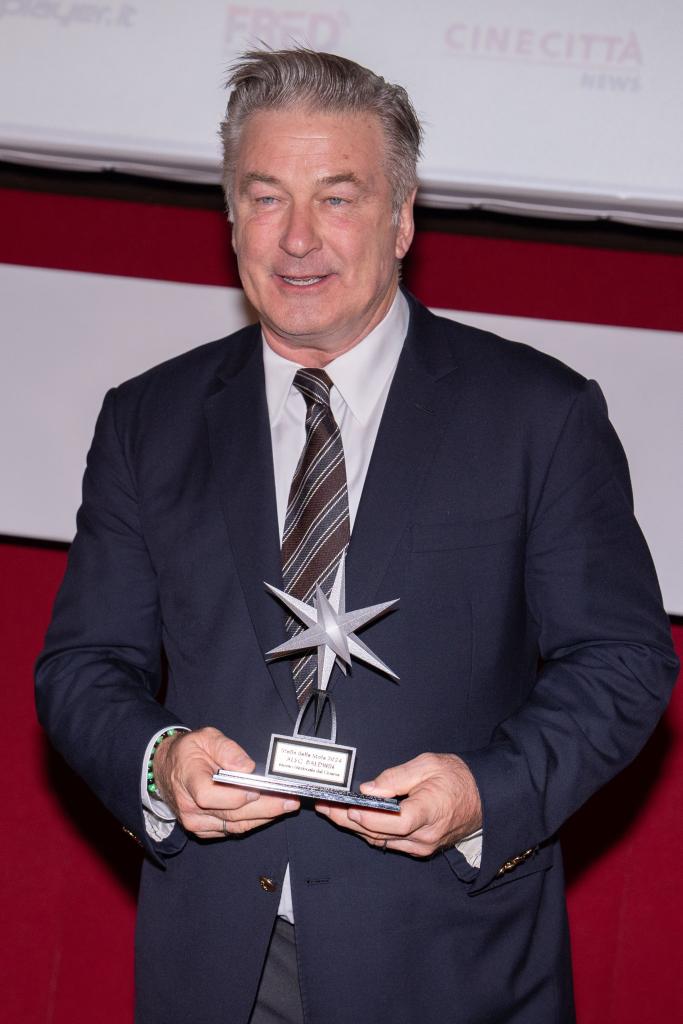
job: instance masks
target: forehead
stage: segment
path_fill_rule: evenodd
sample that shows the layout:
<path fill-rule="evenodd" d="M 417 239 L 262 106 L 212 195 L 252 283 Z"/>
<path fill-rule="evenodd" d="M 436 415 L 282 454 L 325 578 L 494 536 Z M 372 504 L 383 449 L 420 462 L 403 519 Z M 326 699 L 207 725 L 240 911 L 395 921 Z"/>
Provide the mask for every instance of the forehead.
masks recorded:
<path fill-rule="evenodd" d="M 379 119 L 372 113 L 327 112 L 296 107 L 290 108 L 257 111 L 249 116 L 243 126 L 237 154 L 237 173 L 263 172 L 279 174 L 289 166 L 295 166 L 299 172 L 308 168 L 322 174 L 331 175 L 352 171 L 363 178 L 373 177 L 386 178 L 385 163 L 385 138 Z"/>

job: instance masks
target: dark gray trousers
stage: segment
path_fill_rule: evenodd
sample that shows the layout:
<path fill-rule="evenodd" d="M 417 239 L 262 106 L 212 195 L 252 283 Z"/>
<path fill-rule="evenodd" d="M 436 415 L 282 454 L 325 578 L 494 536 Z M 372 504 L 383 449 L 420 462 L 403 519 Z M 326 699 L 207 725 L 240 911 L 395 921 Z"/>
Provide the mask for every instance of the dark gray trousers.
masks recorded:
<path fill-rule="evenodd" d="M 250 1024 L 303 1024 L 303 1014 L 299 987 L 294 926 L 277 917 L 273 931 L 254 1006 L 250 1019 Z"/>

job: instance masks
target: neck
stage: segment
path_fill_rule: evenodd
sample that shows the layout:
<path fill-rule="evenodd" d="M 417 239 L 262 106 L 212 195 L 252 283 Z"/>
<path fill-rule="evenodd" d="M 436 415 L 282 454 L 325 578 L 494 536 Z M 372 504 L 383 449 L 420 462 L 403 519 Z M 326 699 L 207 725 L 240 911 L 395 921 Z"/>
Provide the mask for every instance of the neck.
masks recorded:
<path fill-rule="evenodd" d="M 345 345 L 341 345 L 331 350 L 304 345 L 299 345 L 286 341 L 271 332 L 266 325 L 261 325 L 266 342 L 271 349 L 282 357 L 306 368 L 323 368 L 335 359 L 356 345 L 367 336 L 367 332 Z"/>

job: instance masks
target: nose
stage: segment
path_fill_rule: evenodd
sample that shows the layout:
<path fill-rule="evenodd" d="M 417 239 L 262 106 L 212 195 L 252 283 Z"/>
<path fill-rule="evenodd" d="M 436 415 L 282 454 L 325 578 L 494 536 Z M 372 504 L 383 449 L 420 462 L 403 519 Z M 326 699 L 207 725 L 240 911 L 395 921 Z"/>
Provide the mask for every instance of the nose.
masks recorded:
<path fill-rule="evenodd" d="M 292 203 L 287 214 L 279 244 L 281 249 L 290 256 L 301 258 L 320 248 L 320 240 L 315 221 L 314 212 L 305 204 Z"/>

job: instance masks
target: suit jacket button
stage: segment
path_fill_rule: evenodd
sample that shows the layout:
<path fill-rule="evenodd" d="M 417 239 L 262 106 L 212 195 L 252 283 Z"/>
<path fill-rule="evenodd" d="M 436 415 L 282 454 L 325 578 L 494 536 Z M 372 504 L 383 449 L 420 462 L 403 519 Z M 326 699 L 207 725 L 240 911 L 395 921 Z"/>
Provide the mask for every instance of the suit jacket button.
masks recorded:
<path fill-rule="evenodd" d="M 273 879 L 262 875 L 259 879 L 259 884 L 262 890 L 268 893 L 274 893 L 278 888 L 278 883 Z"/>

